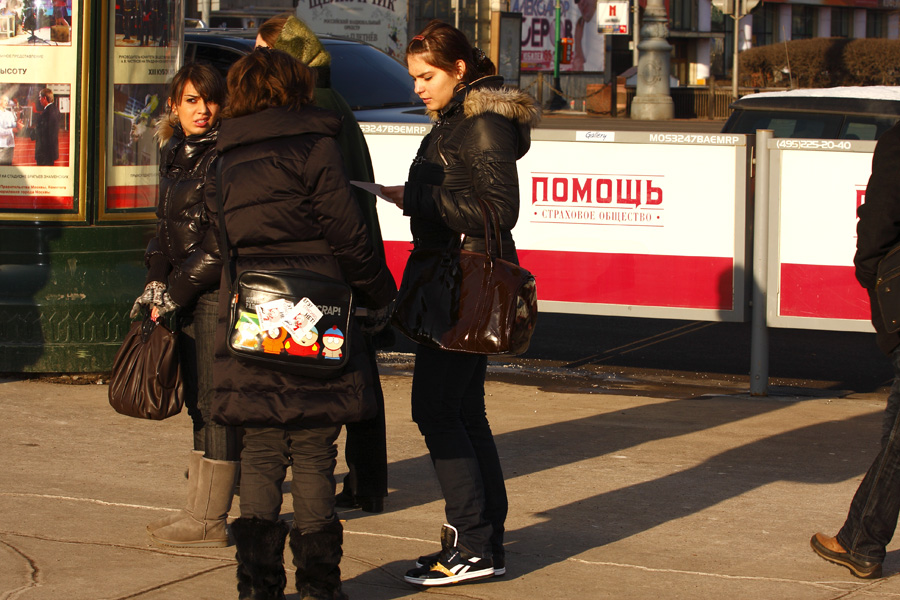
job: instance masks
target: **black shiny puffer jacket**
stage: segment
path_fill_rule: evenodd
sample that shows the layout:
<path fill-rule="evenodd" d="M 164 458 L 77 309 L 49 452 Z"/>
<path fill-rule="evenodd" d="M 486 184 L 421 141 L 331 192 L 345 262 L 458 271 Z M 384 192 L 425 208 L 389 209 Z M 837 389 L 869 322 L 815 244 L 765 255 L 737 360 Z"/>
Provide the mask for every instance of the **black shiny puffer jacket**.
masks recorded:
<path fill-rule="evenodd" d="M 144 259 L 149 269 L 147 282 L 156 281 L 167 283 L 170 296 L 181 307 L 189 306 L 203 290 L 218 286 L 220 263 L 201 251 L 204 260 L 187 260 L 199 251 L 209 226 L 209 220 L 204 203 L 203 187 L 214 174 L 218 125 L 203 135 L 185 136 L 180 124 L 173 126 L 164 118 L 156 132 L 161 146 L 159 192 L 156 235 L 149 242 Z"/>
<path fill-rule="evenodd" d="M 513 246 L 510 231 L 516 223 L 519 212 L 519 189 L 516 162 L 530 149 L 530 130 L 540 121 L 540 109 L 533 97 L 518 89 L 502 86 L 503 77 L 493 76 L 477 80 L 458 93 L 443 110 L 430 113 L 436 123 L 422 143 L 410 170 L 404 193 L 404 214 L 411 217 L 411 230 L 416 244 L 444 245 L 459 233 L 468 235 L 466 248 L 483 249 L 484 221 L 478 198 L 488 202 L 498 213 L 505 249 Z"/>

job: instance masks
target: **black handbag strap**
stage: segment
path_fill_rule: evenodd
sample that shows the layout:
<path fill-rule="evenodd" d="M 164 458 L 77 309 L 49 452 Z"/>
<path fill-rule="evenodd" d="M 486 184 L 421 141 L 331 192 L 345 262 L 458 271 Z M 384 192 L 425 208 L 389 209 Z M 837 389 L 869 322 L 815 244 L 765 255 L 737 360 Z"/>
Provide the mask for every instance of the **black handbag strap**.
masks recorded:
<path fill-rule="evenodd" d="M 483 219 L 485 247 L 484 254 L 491 259 L 497 258 L 502 259 L 502 239 L 499 218 L 495 208 L 488 202 L 480 198 L 477 198 L 482 214 Z M 447 248 L 447 252 L 452 252 L 455 248 L 460 250 L 463 246 L 467 237 L 466 233 L 461 233 L 458 238 L 452 238 Z M 493 243 L 496 243 L 496 251 L 495 251 Z"/>
<path fill-rule="evenodd" d="M 219 227 L 219 241 L 220 253 L 224 262 L 224 268 L 228 290 L 232 289 L 233 283 L 236 278 L 236 268 L 233 261 L 233 250 L 229 244 L 225 222 L 222 183 L 223 160 L 221 156 L 216 160 L 215 197 L 215 205 Z M 331 247 L 325 239 L 299 242 L 291 247 L 294 254 L 306 253 L 311 254 L 322 254 L 333 255 Z"/>
<path fill-rule="evenodd" d="M 484 221 L 485 239 L 485 252 L 491 256 L 502 259 L 502 247 L 501 230 L 499 220 L 499 216 L 494 206 L 488 202 L 479 197 L 478 200 L 482 213 Z M 496 244 L 496 255 L 494 252 L 494 248 L 492 241 Z M 493 239 L 491 234 L 493 231 Z"/>

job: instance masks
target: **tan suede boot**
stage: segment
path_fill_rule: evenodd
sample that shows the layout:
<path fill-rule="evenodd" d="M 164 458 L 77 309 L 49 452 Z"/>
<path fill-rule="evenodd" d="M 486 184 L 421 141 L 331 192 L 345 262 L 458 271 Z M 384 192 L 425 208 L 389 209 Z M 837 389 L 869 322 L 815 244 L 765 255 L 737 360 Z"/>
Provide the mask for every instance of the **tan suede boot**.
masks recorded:
<path fill-rule="evenodd" d="M 151 538 L 155 543 L 167 546 L 184 547 L 225 547 L 229 543 L 226 527 L 226 518 L 232 502 L 235 482 L 239 463 L 235 461 L 212 460 L 204 457 L 200 461 L 195 499 L 190 516 L 158 529 L 150 534 Z"/>
<path fill-rule="evenodd" d="M 189 461 L 187 483 L 187 502 L 185 508 L 175 513 L 159 519 L 147 525 L 147 530 L 150 534 L 161 528 L 183 519 L 187 517 L 191 516 L 196 493 L 196 486 L 200 461 L 204 454 L 204 451 L 192 451 L 189 457 Z"/>

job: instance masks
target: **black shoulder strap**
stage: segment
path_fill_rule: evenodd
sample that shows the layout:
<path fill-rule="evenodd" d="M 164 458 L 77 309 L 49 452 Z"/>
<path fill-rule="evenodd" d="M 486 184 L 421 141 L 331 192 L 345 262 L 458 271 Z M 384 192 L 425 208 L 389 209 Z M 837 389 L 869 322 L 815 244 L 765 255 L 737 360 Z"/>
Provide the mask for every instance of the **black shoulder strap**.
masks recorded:
<path fill-rule="evenodd" d="M 236 275 L 234 271 L 234 266 L 231 259 L 231 250 L 228 244 L 228 240 L 225 222 L 222 187 L 223 184 L 222 179 L 223 161 L 221 155 L 216 162 L 216 172 L 215 185 L 216 183 L 215 197 L 219 228 L 219 239 L 220 253 L 224 264 L 223 266 L 226 277 L 227 288 L 230 290 Z"/>

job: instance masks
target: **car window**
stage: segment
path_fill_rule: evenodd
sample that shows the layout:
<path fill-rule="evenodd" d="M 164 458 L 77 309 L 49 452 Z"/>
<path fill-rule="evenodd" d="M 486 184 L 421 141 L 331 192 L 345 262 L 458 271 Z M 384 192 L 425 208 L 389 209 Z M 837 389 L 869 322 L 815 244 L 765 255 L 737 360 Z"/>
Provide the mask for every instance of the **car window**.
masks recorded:
<path fill-rule="evenodd" d="M 328 44 L 327 48 L 332 58 L 332 85 L 346 100 L 353 110 L 402 106 L 422 106 L 420 99 L 414 92 L 412 80 L 409 76 L 406 68 L 394 59 L 372 47 L 362 44 L 344 44 Z"/>
<path fill-rule="evenodd" d="M 761 129 L 772 129 L 774 137 L 837 139 L 841 132 L 843 119 L 842 115 L 823 113 L 807 113 L 772 110 L 740 110 L 728 132 L 749 134 Z"/>
<path fill-rule="evenodd" d="M 845 120 L 843 128 L 840 135 L 840 139 L 877 140 L 883 132 L 892 127 L 897 122 L 897 118 L 887 117 L 879 117 L 848 115 Z"/>
<path fill-rule="evenodd" d="M 231 49 L 218 46 L 196 43 L 195 50 L 193 58 L 194 62 L 208 63 L 215 68 L 225 77 L 232 64 L 233 64 L 245 54 Z"/>

